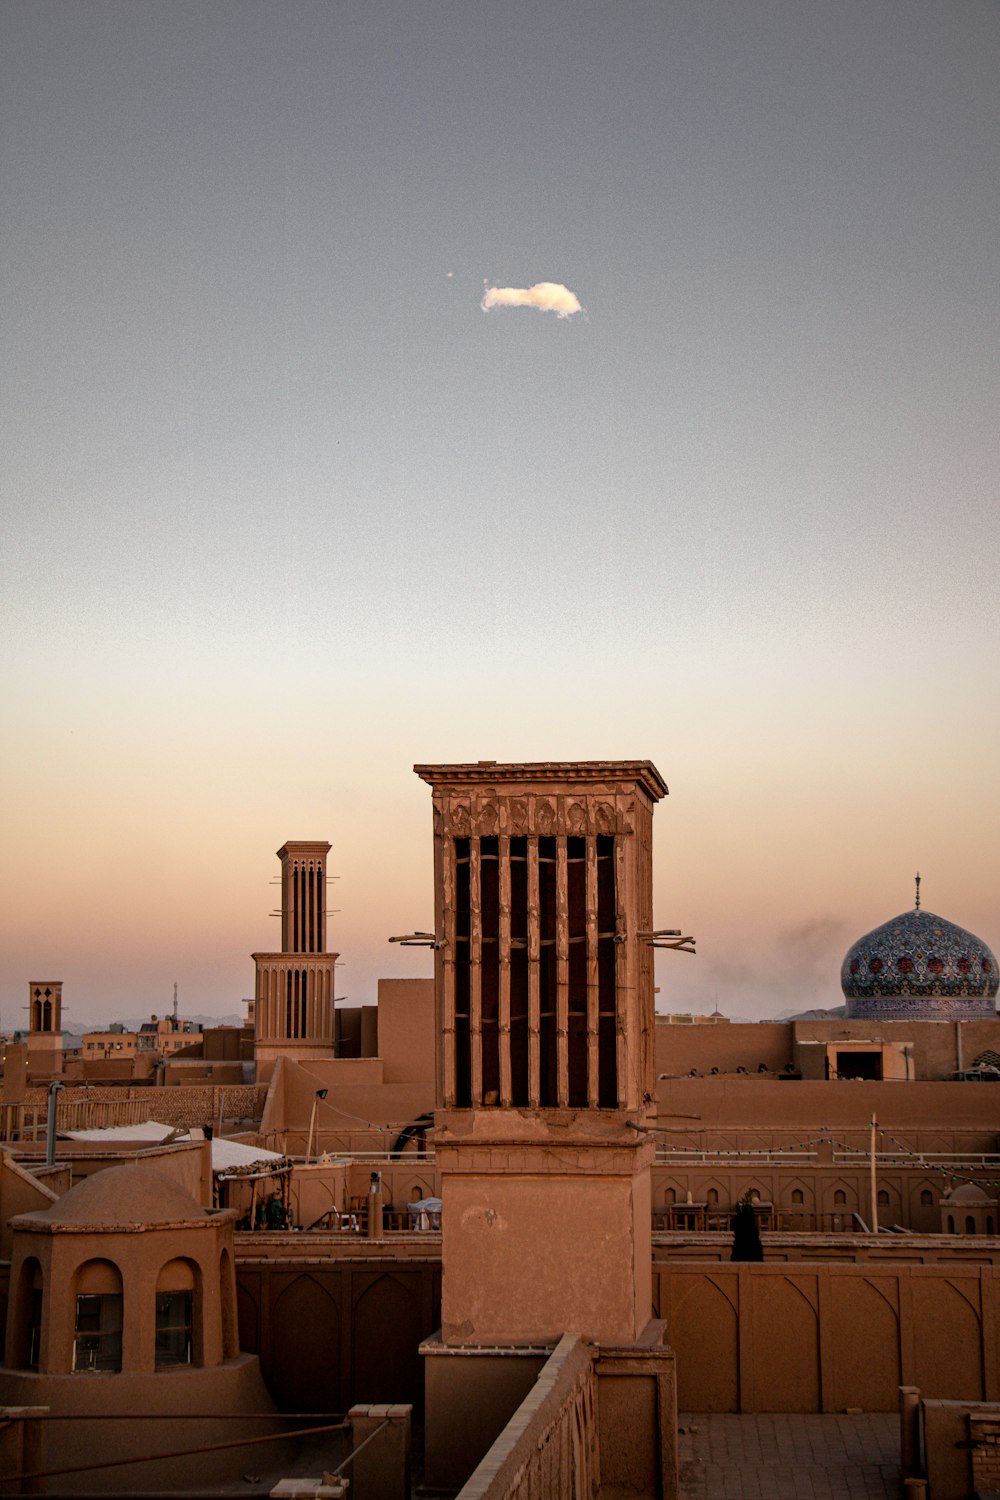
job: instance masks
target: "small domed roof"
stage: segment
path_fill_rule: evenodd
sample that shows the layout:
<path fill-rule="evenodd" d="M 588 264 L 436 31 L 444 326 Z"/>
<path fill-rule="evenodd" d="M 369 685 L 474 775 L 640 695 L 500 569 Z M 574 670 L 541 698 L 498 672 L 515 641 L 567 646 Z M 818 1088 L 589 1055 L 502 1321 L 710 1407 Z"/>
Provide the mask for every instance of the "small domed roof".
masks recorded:
<path fill-rule="evenodd" d="M 32 1217 L 47 1222 L 113 1228 L 157 1227 L 204 1218 L 208 1212 L 175 1180 L 153 1167 L 139 1164 L 128 1164 L 100 1170 L 74 1186 L 48 1209 Z"/>
<path fill-rule="evenodd" d="M 988 1205 L 997 1201 L 989 1196 L 987 1192 L 975 1183 L 968 1182 L 954 1189 L 946 1195 L 943 1201 L 949 1204 Z"/>
<path fill-rule="evenodd" d="M 903 913 L 858 939 L 847 952 L 842 965 L 841 984 L 846 999 L 875 996 L 912 997 L 949 996 L 995 998 L 1000 980 L 996 959 L 987 945 L 978 937 L 927 910 L 917 909 Z"/>

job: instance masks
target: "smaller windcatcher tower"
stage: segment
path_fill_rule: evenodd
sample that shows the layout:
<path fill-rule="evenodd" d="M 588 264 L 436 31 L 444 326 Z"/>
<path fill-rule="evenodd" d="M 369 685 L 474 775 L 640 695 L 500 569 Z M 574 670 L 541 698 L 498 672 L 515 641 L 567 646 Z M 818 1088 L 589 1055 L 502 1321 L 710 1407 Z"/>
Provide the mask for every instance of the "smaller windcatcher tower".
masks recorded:
<path fill-rule="evenodd" d="M 62 1070 L 63 1046 L 62 1023 L 62 981 L 29 981 L 28 1067 L 30 1073 L 38 1077 L 51 1075 L 58 1076 Z"/>
<path fill-rule="evenodd" d="M 335 1053 L 334 970 L 338 954 L 327 952 L 326 891 L 326 862 L 331 846 L 327 841 L 288 841 L 277 851 L 281 869 L 281 952 L 253 954 L 256 976 L 254 1004 L 255 1054 L 259 1079 L 266 1080 L 278 1055 L 296 1058 L 332 1057 Z"/>

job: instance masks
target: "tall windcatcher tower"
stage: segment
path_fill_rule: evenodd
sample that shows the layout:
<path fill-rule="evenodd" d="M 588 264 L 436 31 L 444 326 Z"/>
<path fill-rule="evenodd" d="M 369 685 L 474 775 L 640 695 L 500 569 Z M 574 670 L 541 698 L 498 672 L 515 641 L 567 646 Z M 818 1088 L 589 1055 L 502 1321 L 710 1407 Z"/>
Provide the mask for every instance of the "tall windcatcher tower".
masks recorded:
<path fill-rule="evenodd" d="M 277 1056 L 308 1057 L 331 1057 L 335 1052 L 334 969 L 338 954 L 326 952 L 326 859 L 332 845 L 324 841 L 288 841 L 277 851 L 281 866 L 281 952 L 253 954 L 256 970 L 254 1015 L 256 1060 L 259 1078 L 267 1079 Z"/>
<path fill-rule="evenodd" d="M 654 1094 L 652 923 L 652 814 L 667 788 L 651 761 L 420 765 L 414 771 L 433 788 L 438 1098 L 434 1140 L 442 1180 L 444 1257 L 442 1343 L 455 1346 L 541 1340 L 569 1331 L 623 1345 L 638 1339 L 651 1317 L 651 1167 L 654 1138 L 643 1129 Z"/>

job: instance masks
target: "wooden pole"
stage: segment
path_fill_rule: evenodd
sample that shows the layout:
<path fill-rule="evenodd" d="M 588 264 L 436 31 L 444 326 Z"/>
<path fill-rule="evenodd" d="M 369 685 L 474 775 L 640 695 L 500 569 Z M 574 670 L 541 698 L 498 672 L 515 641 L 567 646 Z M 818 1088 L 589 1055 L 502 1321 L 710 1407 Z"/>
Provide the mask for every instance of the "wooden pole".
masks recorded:
<path fill-rule="evenodd" d="M 878 1218 L 877 1183 L 876 1162 L 876 1140 L 877 1116 L 873 1110 L 870 1126 L 870 1189 L 871 1211 L 871 1228 L 873 1233 L 877 1234 L 879 1229 Z"/>

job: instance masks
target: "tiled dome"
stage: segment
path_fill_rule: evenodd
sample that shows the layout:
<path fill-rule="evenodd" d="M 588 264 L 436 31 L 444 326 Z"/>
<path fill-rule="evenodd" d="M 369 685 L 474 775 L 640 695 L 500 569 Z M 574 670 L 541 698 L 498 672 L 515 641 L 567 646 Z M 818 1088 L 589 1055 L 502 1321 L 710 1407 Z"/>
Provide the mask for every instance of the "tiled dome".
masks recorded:
<path fill-rule="evenodd" d="M 998 989 L 997 961 L 987 945 L 968 931 L 929 912 L 918 909 L 906 912 L 863 936 L 849 950 L 842 964 L 841 982 L 849 1018 L 896 1019 L 941 1018 L 964 1019 L 990 1018 L 996 1015 L 995 999 Z"/>

